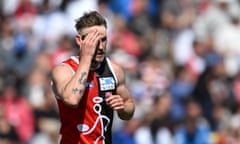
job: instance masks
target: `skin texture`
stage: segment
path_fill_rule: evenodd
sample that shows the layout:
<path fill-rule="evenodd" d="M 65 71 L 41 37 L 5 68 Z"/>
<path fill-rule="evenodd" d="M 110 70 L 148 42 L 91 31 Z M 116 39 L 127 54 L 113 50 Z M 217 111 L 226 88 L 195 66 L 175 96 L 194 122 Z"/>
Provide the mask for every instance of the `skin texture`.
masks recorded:
<path fill-rule="evenodd" d="M 104 60 L 106 52 L 107 39 L 106 32 L 106 28 L 102 25 L 100 26 L 94 26 L 85 28 L 81 30 L 75 39 L 77 44 L 79 45 L 80 53 L 79 58 L 80 62 L 77 71 L 74 73 L 70 70 L 68 66 L 64 65 L 59 65 L 55 67 L 52 71 L 52 79 L 53 83 L 56 88 L 57 92 L 61 99 L 67 106 L 71 107 L 76 108 L 81 100 L 85 90 L 85 85 L 89 72 L 90 68 L 96 67 Z M 121 67 L 114 63 L 111 63 L 118 79 L 118 83 L 117 88 L 116 95 L 113 95 L 109 92 L 106 93 L 106 101 L 109 106 L 114 110 L 118 112 L 119 117 L 124 120 L 128 120 L 132 118 L 134 111 L 135 107 L 134 102 L 128 90 L 125 85 L 125 76 L 123 71 Z"/>

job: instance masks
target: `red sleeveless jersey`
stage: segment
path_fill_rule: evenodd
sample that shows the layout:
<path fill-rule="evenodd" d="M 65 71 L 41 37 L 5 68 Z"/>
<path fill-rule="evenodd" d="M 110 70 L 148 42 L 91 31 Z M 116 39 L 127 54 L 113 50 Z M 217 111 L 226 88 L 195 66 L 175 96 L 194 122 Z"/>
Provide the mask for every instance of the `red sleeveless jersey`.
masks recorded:
<path fill-rule="evenodd" d="M 110 63 L 109 59 L 106 58 L 103 62 L 98 68 L 94 70 L 90 70 L 87 80 L 85 92 L 77 108 L 71 108 L 67 106 L 61 101 L 57 95 L 56 96 L 57 101 L 60 115 L 61 125 L 60 134 L 62 135 L 61 139 L 60 144 L 111 144 L 112 140 L 111 130 L 113 118 L 113 111 L 106 103 L 104 99 L 105 97 L 105 92 L 109 91 L 114 94 L 116 90 L 117 80 Z M 71 70 L 75 73 L 78 67 L 79 61 L 77 57 L 72 57 L 62 63 L 68 65 Z"/>

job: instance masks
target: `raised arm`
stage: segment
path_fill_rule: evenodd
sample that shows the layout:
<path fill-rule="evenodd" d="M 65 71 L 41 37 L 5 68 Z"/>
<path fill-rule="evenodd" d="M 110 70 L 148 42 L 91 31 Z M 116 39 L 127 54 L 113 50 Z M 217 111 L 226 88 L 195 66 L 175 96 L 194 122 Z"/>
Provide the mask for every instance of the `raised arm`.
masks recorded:
<path fill-rule="evenodd" d="M 85 62 L 80 63 L 76 73 L 73 73 L 70 68 L 66 65 L 59 65 L 54 68 L 52 72 L 52 78 L 53 84 L 58 95 L 65 104 L 70 106 L 71 107 L 77 107 L 78 104 L 82 97 L 85 90 L 85 84 L 88 74 L 90 62 L 85 61 Z"/>
<path fill-rule="evenodd" d="M 84 93 L 85 89 L 85 85 L 89 72 L 92 63 L 92 59 L 94 55 L 97 43 L 100 38 L 100 33 L 96 30 L 91 30 L 87 35 L 84 40 L 79 34 L 76 38 L 76 43 L 81 47 L 80 50 L 80 61 L 77 69 L 75 73 L 73 73 L 69 67 L 65 65 L 60 65 L 55 67 L 52 72 L 52 78 L 55 89 L 57 93 L 60 97 L 64 103 L 72 107 L 77 107 Z"/>

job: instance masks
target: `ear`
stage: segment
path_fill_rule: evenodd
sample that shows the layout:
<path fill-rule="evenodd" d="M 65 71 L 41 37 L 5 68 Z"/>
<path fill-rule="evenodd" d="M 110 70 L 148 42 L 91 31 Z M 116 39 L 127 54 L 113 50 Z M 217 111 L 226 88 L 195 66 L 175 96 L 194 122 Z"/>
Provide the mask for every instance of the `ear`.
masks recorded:
<path fill-rule="evenodd" d="M 81 37 L 80 35 L 76 35 L 75 39 L 76 43 L 80 46 L 81 44 L 81 40 L 82 42 Z"/>

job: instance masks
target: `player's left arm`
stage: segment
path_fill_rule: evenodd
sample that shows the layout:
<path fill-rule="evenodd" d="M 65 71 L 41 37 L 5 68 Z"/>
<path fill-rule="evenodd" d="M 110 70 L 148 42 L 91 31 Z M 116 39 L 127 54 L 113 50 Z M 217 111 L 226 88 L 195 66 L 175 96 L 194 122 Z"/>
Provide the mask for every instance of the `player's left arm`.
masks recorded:
<path fill-rule="evenodd" d="M 108 105 L 116 111 L 117 111 L 119 118 L 123 120 L 130 120 L 133 116 L 135 109 L 135 103 L 129 91 L 126 87 L 125 82 L 125 75 L 122 69 L 118 65 L 114 64 L 113 63 L 113 68 L 117 77 L 118 81 L 117 89 L 116 91 L 116 95 L 112 95 L 111 93 L 106 93 L 106 100 Z"/>

